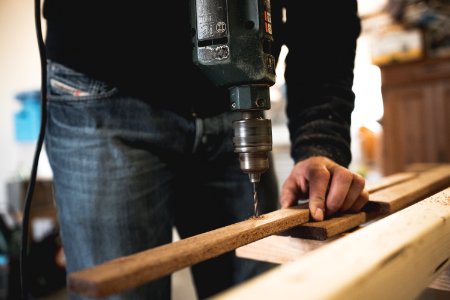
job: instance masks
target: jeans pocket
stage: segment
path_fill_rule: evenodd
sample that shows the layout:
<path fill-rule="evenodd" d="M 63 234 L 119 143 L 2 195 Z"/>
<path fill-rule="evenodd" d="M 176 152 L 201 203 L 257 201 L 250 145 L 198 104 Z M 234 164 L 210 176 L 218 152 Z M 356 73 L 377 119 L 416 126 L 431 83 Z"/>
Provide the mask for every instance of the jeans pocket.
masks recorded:
<path fill-rule="evenodd" d="M 91 100 L 102 99 L 108 97 L 110 97 L 118 92 L 118 89 L 100 80 L 95 79 L 89 76 L 74 70 L 56 62 L 48 61 L 47 66 L 47 87 L 49 100 L 64 100 L 68 101 L 79 100 Z"/>

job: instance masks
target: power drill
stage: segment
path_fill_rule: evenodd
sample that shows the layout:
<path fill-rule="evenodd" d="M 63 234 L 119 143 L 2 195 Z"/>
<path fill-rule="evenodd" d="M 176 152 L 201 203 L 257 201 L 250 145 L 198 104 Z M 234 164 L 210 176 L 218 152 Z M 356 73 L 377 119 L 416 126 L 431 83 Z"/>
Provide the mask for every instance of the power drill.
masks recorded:
<path fill-rule="evenodd" d="M 242 119 L 233 122 L 234 134 L 233 142 L 236 153 L 239 153 L 240 167 L 249 177 L 254 186 L 255 208 L 255 215 L 257 215 L 256 185 L 260 180 L 261 174 L 269 168 L 268 152 L 272 150 L 272 138 L 271 121 L 264 118 L 264 111 L 271 108 L 269 88 L 275 83 L 275 60 L 272 50 L 273 41 L 270 0 L 191 0 L 191 21 L 192 29 L 193 61 L 215 85 L 227 87 L 230 92 L 231 110 L 242 112 Z"/>

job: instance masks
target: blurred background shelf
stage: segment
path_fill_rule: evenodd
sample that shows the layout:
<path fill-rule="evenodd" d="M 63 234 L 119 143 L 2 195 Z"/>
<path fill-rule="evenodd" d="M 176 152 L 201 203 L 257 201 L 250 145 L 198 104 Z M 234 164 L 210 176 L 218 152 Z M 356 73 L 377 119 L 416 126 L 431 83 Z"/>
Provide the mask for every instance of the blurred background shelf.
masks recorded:
<path fill-rule="evenodd" d="M 387 175 L 404 170 L 405 166 L 417 162 L 450 162 L 450 58 L 442 58 L 438 59 L 424 59 L 419 61 L 381 66 L 382 86 L 384 113 L 381 123 L 383 127 L 382 152 L 382 172 Z"/>

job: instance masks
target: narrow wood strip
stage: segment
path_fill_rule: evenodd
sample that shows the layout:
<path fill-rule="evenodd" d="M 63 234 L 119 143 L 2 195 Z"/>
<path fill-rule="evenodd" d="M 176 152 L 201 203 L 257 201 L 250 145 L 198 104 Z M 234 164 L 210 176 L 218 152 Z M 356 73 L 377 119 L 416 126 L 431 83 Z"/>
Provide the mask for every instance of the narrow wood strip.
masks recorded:
<path fill-rule="evenodd" d="M 371 220 L 388 215 L 406 207 L 422 199 L 427 196 L 440 190 L 450 185 L 450 164 L 445 164 L 440 166 L 431 168 L 426 171 L 420 173 L 408 180 L 377 191 L 370 194 L 368 204 L 362 212 L 354 214 L 345 214 L 337 216 L 321 222 L 309 222 L 294 228 L 289 229 L 288 234 L 296 237 L 320 240 L 325 240 L 338 234 L 349 230 Z"/>
<path fill-rule="evenodd" d="M 294 207 L 276 211 L 211 231 L 164 245 L 128 256 L 115 259 L 93 267 L 69 274 L 68 279 L 68 288 L 71 292 L 85 296 L 102 297 L 123 291 L 162 277 L 176 271 L 227 252 L 249 243 L 298 225 L 308 221 L 310 211 L 298 207 Z"/>
<path fill-rule="evenodd" d="M 296 299 L 300 298 L 308 299 L 414 299 L 436 278 L 450 265 L 450 187 L 443 191 L 407 208 L 367 226 L 307 254 L 294 262 L 282 265 L 256 278 L 211 298 L 213 299 Z"/>
<path fill-rule="evenodd" d="M 368 183 L 366 186 L 367 191 L 370 193 L 376 192 L 377 191 L 394 185 L 411 179 L 419 175 L 418 174 L 417 172 L 402 172 L 400 173 L 396 173 L 382 178 L 372 183 Z"/>
<path fill-rule="evenodd" d="M 352 214 L 342 214 L 335 217 L 318 222 L 308 222 L 296 227 L 289 229 L 282 234 L 293 236 L 293 237 L 304 238 L 323 241 L 328 239 L 353 228 L 354 228 L 367 221 L 367 214 L 363 212 Z"/>
<path fill-rule="evenodd" d="M 374 193 L 370 195 L 370 201 L 377 203 L 380 207 L 382 213 L 393 213 L 408 206 L 415 202 L 420 200 L 429 195 L 449 186 L 450 184 L 450 166 L 449 164 L 437 167 L 434 167 L 423 172 L 419 173 L 417 177 L 411 180 Z"/>

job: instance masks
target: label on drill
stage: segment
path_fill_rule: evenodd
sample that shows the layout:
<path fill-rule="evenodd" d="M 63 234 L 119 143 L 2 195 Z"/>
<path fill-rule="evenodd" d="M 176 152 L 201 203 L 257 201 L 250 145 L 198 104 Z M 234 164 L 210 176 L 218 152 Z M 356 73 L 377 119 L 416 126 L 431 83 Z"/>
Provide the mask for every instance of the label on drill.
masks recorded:
<path fill-rule="evenodd" d="M 271 13 L 271 9 L 270 0 L 264 0 L 264 18 L 265 32 L 270 35 L 272 35 L 272 26 Z"/>
<path fill-rule="evenodd" d="M 226 0 L 197 0 L 196 3 L 197 17 L 197 21 L 198 39 L 200 40 L 215 39 L 219 38 L 226 37 L 227 33 L 227 21 L 227 4 Z"/>

